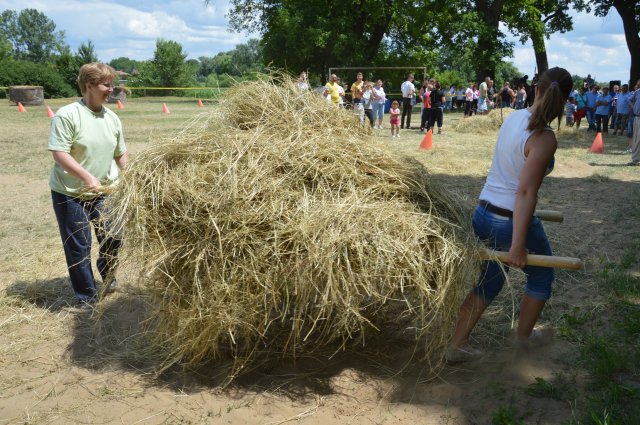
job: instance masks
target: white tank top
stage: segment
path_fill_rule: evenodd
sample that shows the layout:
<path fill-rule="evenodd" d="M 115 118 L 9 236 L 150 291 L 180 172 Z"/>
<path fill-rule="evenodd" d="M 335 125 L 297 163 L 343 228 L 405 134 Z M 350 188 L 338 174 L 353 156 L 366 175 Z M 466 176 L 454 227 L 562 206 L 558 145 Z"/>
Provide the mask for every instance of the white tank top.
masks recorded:
<path fill-rule="evenodd" d="M 526 108 L 512 112 L 505 120 L 499 131 L 491 167 L 484 186 L 478 199 L 484 200 L 498 207 L 512 211 L 515 207 L 516 195 L 519 183 L 520 175 L 526 159 L 524 151 L 526 142 L 532 133 L 527 128 L 531 114 Z"/>

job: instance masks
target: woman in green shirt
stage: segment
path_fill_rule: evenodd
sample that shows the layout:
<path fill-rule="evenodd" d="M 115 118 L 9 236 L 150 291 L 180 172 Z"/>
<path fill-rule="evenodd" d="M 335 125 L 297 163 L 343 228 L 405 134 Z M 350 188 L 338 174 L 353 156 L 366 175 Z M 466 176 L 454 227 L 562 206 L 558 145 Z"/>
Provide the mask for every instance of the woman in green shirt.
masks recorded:
<path fill-rule="evenodd" d="M 100 62 L 82 65 L 77 80 L 82 93 L 82 99 L 59 109 L 52 121 L 47 150 L 52 152 L 54 163 L 49 182 L 51 190 L 54 211 L 57 219 L 73 290 L 81 305 L 90 305 L 96 302 L 98 290 L 91 266 L 91 227 L 93 226 L 100 246 L 97 267 L 107 288 L 113 290 L 116 284 L 114 275 L 120 240 L 113 236 L 109 224 L 101 219 L 105 195 L 104 191 L 113 185 L 118 178 L 119 170 L 126 166 L 128 158 L 120 120 L 116 114 L 102 105 L 107 102 L 117 76 L 111 67 Z"/>

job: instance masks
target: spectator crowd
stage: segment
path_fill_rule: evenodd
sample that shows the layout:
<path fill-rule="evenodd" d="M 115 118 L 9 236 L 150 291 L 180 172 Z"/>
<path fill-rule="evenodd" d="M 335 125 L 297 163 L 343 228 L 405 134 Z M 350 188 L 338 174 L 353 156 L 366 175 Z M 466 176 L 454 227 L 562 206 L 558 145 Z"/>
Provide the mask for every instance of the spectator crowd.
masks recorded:
<path fill-rule="evenodd" d="M 437 134 L 443 134 L 443 118 L 445 113 L 458 110 L 463 112 L 465 118 L 476 114 L 483 115 L 496 108 L 523 109 L 532 105 L 535 97 L 537 73 L 529 84 L 527 75 L 514 81 L 512 85 L 508 80 L 498 89 L 491 77 L 487 77 L 479 84 L 470 81 L 466 88 L 462 85 L 451 85 L 446 89 L 437 79 L 426 79 L 417 87 L 413 74 L 408 74 L 400 88 L 401 99 L 389 99 L 388 90 L 381 78 L 374 82 L 364 81 L 362 73 L 358 71 L 349 91 L 336 74 L 331 74 L 330 79 L 320 92 L 328 101 L 341 108 L 350 108 L 359 118 L 363 125 L 367 120 L 373 129 L 383 129 L 383 119 L 386 112 L 390 113 L 391 137 L 400 138 L 400 129 L 419 129 L 411 126 L 413 110 L 419 104 L 421 109 L 419 131 L 423 132 L 437 129 Z M 629 137 L 626 153 L 632 154 L 632 160 L 626 165 L 640 165 L 640 134 L 634 127 L 640 120 L 635 119 L 640 113 L 640 79 L 632 89 L 628 84 L 613 84 L 609 87 L 597 85 L 589 73 L 580 88 L 573 87 L 565 106 L 566 126 L 580 128 L 583 118 L 588 131 Z M 299 77 L 298 86 L 304 90 L 310 89 L 304 72 Z"/>

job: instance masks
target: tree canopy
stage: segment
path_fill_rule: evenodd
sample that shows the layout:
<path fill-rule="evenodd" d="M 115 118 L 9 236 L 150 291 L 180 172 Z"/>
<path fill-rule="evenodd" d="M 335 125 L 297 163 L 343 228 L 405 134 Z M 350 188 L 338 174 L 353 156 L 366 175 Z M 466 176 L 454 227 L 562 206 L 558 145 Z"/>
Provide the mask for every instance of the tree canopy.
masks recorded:
<path fill-rule="evenodd" d="M 0 40 L 4 39 L 11 44 L 12 54 L 15 59 L 31 61 L 37 63 L 46 63 L 55 55 L 61 53 L 68 47 L 64 41 L 64 31 L 56 31 L 56 26 L 54 22 L 41 12 L 35 9 L 24 9 L 18 13 L 12 10 L 4 10 L 0 16 Z"/>

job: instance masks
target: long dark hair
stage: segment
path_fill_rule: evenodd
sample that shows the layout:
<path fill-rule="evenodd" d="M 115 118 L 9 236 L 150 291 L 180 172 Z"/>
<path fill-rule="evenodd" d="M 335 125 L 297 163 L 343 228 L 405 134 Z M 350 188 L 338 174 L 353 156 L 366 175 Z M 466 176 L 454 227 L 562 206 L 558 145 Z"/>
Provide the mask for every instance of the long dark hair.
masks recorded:
<path fill-rule="evenodd" d="M 538 93 L 534 102 L 532 114 L 529 120 L 527 129 L 530 131 L 538 131 L 548 127 L 554 119 L 558 119 L 558 130 L 560 127 L 560 122 L 563 116 L 564 106 L 573 86 L 573 81 L 570 74 L 566 69 L 555 67 L 544 72 L 539 78 L 536 86 Z"/>

